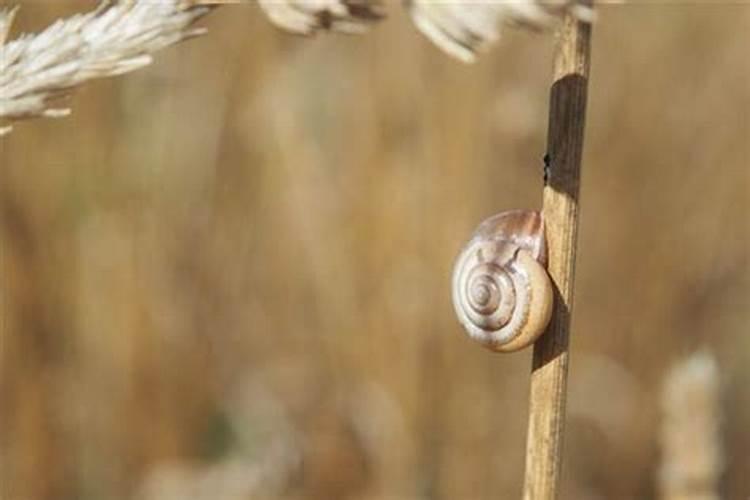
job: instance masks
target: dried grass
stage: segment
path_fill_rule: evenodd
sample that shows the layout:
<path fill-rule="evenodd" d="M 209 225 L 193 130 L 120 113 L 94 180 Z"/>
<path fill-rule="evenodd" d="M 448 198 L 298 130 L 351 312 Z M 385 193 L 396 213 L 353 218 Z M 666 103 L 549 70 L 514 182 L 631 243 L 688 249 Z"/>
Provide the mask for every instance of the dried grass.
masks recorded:
<path fill-rule="evenodd" d="M 181 41 L 205 33 L 205 29 L 191 26 L 217 4 L 236 3 L 230 0 L 162 0 L 158 1 L 104 0 L 94 11 L 59 20 L 37 35 L 27 34 L 5 44 L 16 10 L 10 9 L 0 10 L 0 122 L 27 118 L 67 116 L 71 110 L 66 107 L 54 107 L 54 102 L 69 95 L 76 87 L 90 80 L 128 73 L 151 63 L 155 52 Z M 537 30 L 548 27 L 569 8 L 581 19 L 592 20 L 592 10 L 574 0 L 523 0 L 516 2 L 434 2 L 426 0 L 413 0 L 405 3 L 415 26 L 446 53 L 465 62 L 474 62 L 478 51 L 484 50 L 499 37 L 499 28 L 505 24 L 515 24 Z M 353 34 L 365 32 L 369 26 L 386 15 L 379 0 L 259 0 L 259 5 L 275 25 L 292 33 L 309 35 L 321 30 L 330 30 Z M 0 126 L 0 135 L 11 132 L 12 126 Z"/>
<path fill-rule="evenodd" d="M 722 497 L 719 493 L 719 480 L 723 472 L 725 454 L 720 431 L 722 416 L 721 406 L 719 366 L 714 356 L 707 351 L 699 351 L 674 366 L 665 380 L 661 399 L 662 413 L 660 440 L 662 455 L 659 477 L 660 497 L 665 500 L 717 500 Z"/>
<path fill-rule="evenodd" d="M 69 95 L 76 87 L 90 80 L 123 74 L 150 64 L 153 60 L 152 54 L 177 42 L 205 33 L 205 29 L 191 27 L 195 21 L 209 12 L 210 6 L 192 0 L 165 0 L 158 2 L 104 1 L 92 12 L 73 16 L 56 22 L 39 34 L 22 36 L 4 45 L 16 9 L 0 11 L 0 119 L 9 120 L 37 117 L 59 117 L 68 115 L 71 109 L 54 107 L 54 102 Z M 0 134 L 10 132 L 11 126 L 0 128 Z"/>

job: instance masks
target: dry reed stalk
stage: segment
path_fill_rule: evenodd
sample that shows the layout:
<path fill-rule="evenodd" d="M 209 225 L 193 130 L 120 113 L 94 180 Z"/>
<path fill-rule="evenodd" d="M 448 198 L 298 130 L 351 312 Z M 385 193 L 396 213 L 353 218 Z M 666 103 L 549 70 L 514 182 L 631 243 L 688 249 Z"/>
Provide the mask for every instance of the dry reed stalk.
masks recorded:
<path fill-rule="evenodd" d="M 524 499 L 552 499 L 557 497 L 561 466 L 568 363 L 568 342 L 571 318 L 579 211 L 578 203 L 588 84 L 591 24 L 580 21 L 570 12 L 565 15 L 558 40 L 554 62 L 554 81 L 551 88 L 548 133 L 548 154 L 549 166 L 543 194 L 543 214 L 546 226 L 548 246 L 548 270 L 556 287 L 556 301 L 551 321 L 545 333 L 535 342 L 531 377 L 529 421 L 527 440 Z"/>
<path fill-rule="evenodd" d="M 715 358 L 707 351 L 699 351 L 676 365 L 666 377 L 661 398 L 662 418 L 660 429 L 661 464 L 659 474 L 659 497 L 665 500 L 718 500 L 721 496 L 718 491 L 719 480 L 723 471 L 723 449 L 720 434 L 721 415 L 719 370 Z"/>

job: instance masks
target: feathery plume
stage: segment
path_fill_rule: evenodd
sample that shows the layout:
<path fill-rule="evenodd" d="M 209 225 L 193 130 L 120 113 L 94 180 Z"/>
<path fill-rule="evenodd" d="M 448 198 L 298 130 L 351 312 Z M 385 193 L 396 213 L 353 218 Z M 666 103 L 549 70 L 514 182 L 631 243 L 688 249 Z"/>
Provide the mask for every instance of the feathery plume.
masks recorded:
<path fill-rule="evenodd" d="M 513 0 L 505 1 L 495 0 L 461 1 L 405 0 L 406 7 L 416 27 L 443 51 L 459 60 L 469 63 L 475 60 L 478 52 L 483 51 L 499 38 L 501 26 L 508 24 L 522 26 L 536 31 L 550 27 L 556 19 L 569 10 L 580 20 L 589 22 L 593 21 L 593 10 L 578 0 Z"/>
<path fill-rule="evenodd" d="M 71 109 L 53 107 L 52 102 L 68 95 L 78 86 L 89 80 L 127 73 L 152 63 L 152 53 L 188 38 L 205 33 L 205 29 L 190 26 L 218 4 L 239 3 L 239 0 L 103 0 L 94 11 L 58 21 L 39 34 L 22 36 L 5 44 L 16 9 L 0 9 L 0 123 L 26 118 L 67 116 Z M 581 20 L 591 22 L 594 12 L 580 0 L 487 0 L 471 1 L 404 0 L 406 8 L 417 28 L 446 53 L 466 62 L 474 61 L 477 54 L 498 39 L 501 25 L 514 24 L 537 30 L 550 26 L 554 20 L 569 10 Z M 290 32 L 309 35 L 321 30 L 329 30 L 347 33 L 361 33 L 384 16 L 382 0 L 258 0 L 260 7 L 274 24 Z M 0 126 L 0 136 L 11 131 L 11 126 Z"/>
<path fill-rule="evenodd" d="M 329 30 L 352 34 L 359 34 L 365 32 L 371 24 L 383 18 L 382 4 L 377 0 L 257 0 L 260 6 L 272 23 L 282 29 L 296 34 L 309 35 L 321 30 Z"/>
<path fill-rule="evenodd" d="M 17 39 L 4 44 L 15 10 L 0 10 L 0 120 L 9 121 L 34 117 L 59 117 L 69 114 L 69 108 L 53 108 L 52 102 L 68 95 L 78 86 L 89 80 L 126 73 L 152 63 L 152 53 L 188 38 L 203 34 L 206 29 L 190 27 L 196 20 L 209 12 L 212 7 L 206 0 L 169 0 L 151 1 L 102 1 L 94 11 L 59 20 L 38 34 L 21 36 Z M 0 128 L 0 134 L 10 132 L 10 126 Z"/>
<path fill-rule="evenodd" d="M 593 10 L 581 0 L 404 0 L 404 5 L 417 29 L 446 53 L 465 62 L 473 62 L 478 52 L 485 49 L 499 38 L 501 25 L 510 24 L 537 30 L 547 28 L 566 12 L 571 11 L 578 19 L 589 22 L 593 20 Z M 384 17 L 380 0 L 257 0 L 273 24 L 283 29 L 298 34 L 311 34 L 325 29 L 352 33 L 362 33 L 373 23 Z"/>

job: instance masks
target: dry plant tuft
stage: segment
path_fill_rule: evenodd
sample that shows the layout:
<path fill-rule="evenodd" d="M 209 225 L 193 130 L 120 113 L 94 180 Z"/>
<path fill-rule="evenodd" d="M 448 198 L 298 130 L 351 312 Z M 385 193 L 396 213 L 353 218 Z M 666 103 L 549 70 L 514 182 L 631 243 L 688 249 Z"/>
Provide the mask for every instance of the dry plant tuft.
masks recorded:
<path fill-rule="evenodd" d="M 318 31 L 327 29 L 352 34 L 359 34 L 365 32 L 370 24 L 383 18 L 384 14 L 381 2 L 374 0 L 257 0 L 260 6 L 275 25 L 289 32 L 306 35 L 313 34 Z"/>
<path fill-rule="evenodd" d="M 405 0 L 404 4 L 418 30 L 446 53 L 465 62 L 473 62 L 478 52 L 485 49 L 499 38 L 499 29 L 506 24 L 521 26 L 535 30 L 548 28 L 567 12 L 573 13 L 577 19 L 590 22 L 593 18 L 593 10 L 580 0 L 516 0 L 509 2 L 495 2 L 489 1 L 471 2 L 461 1 L 449 2 L 429 0 Z M 298 34 L 312 34 L 320 30 L 327 29 L 349 33 L 363 33 L 371 24 L 385 16 L 380 0 L 259 0 L 260 5 L 274 24 L 283 29 Z"/>
<path fill-rule="evenodd" d="M 465 62 L 473 62 L 478 52 L 484 50 L 500 37 L 500 27 L 507 24 L 520 26 L 535 30 L 541 30 L 551 27 L 557 19 L 569 11 L 579 20 L 589 22 L 593 21 L 593 10 L 577 0 L 522 0 L 510 2 L 436 2 L 432 0 L 407 0 L 406 4 L 413 21 L 420 31 L 445 52 Z"/>
<path fill-rule="evenodd" d="M 191 28 L 194 21 L 219 4 L 238 3 L 238 0 L 103 0 L 94 11 L 58 21 L 39 34 L 22 36 L 5 44 L 16 9 L 0 9 L 0 121 L 8 122 L 25 118 L 67 116 L 71 109 L 52 107 L 52 102 L 71 93 L 74 88 L 91 79 L 120 75 L 150 64 L 154 52 L 185 39 L 205 33 L 205 28 Z M 473 62 L 477 54 L 498 38 L 501 24 L 514 24 L 537 30 L 549 27 L 556 19 L 569 12 L 579 20 L 592 21 L 594 11 L 581 0 L 521 0 L 514 2 L 435 2 L 427 0 L 406 0 L 405 4 L 417 28 L 446 53 L 465 62 Z M 272 23 L 289 32 L 309 35 L 321 30 L 330 30 L 353 34 L 365 32 L 369 26 L 385 16 L 381 0 L 257 0 Z M 0 136 L 11 131 L 11 126 L 0 126 Z"/>
<path fill-rule="evenodd" d="M 212 6 L 202 0 L 164 0 L 157 2 L 130 1 L 103 1 L 94 11 L 57 21 L 39 34 L 22 36 L 8 43 L 4 43 L 16 10 L 0 10 L 0 119 L 7 121 L 36 117 L 59 117 L 69 114 L 69 108 L 55 108 L 52 103 L 57 99 L 68 96 L 76 87 L 89 80 L 123 74 L 152 63 L 152 53 L 188 38 L 203 34 L 205 29 L 191 27 L 195 21 L 209 12 Z M 0 128 L 0 135 L 10 132 L 11 126 Z"/>
<path fill-rule="evenodd" d="M 720 433 L 721 412 L 720 403 L 720 383 L 719 370 L 713 355 L 706 351 L 699 351 L 675 366 L 666 378 L 662 394 L 662 417 L 660 440 L 662 454 L 659 478 L 660 498 L 667 500 L 712 500 L 720 498 L 717 487 L 723 470 L 723 449 Z"/>

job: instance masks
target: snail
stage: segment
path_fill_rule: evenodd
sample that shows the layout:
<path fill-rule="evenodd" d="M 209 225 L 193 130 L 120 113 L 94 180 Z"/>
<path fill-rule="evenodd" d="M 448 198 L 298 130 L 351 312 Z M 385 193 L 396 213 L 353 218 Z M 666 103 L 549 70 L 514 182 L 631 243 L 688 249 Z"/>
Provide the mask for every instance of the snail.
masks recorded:
<path fill-rule="evenodd" d="M 550 320 L 553 306 L 553 287 L 546 269 L 546 248 L 543 217 L 538 211 L 513 210 L 494 215 L 481 223 L 461 252 L 454 266 L 452 287 L 453 303 L 457 317 L 470 337 L 493 351 L 507 352 L 521 349 L 532 343 L 542 334 Z"/>

